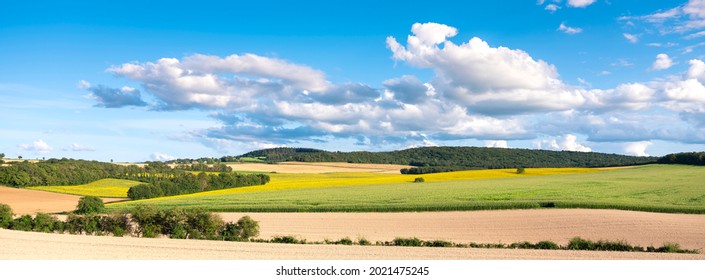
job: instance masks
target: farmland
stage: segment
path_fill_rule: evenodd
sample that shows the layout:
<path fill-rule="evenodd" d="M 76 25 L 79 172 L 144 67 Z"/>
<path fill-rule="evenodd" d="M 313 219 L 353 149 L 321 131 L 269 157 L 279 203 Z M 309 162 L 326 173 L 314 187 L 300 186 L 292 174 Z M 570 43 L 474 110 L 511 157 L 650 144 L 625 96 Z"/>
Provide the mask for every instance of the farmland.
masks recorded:
<path fill-rule="evenodd" d="M 528 175 L 512 174 L 511 170 L 494 170 L 425 174 L 426 183 L 411 183 L 414 176 L 391 175 L 387 176 L 361 173 L 333 174 L 273 174 L 272 182 L 264 186 L 240 188 L 140 201 L 123 202 L 109 205 L 110 209 L 128 208 L 140 203 L 163 207 L 203 208 L 211 211 L 232 212 L 363 212 L 438 211 L 554 207 L 559 208 L 596 208 L 681 213 L 705 213 L 705 190 L 700 183 L 705 175 L 705 170 L 701 167 L 673 165 L 651 165 L 633 168 L 608 170 L 595 172 L 575 170 L 570 174 L 559 174 L 548 176 L 529 176 L 533 174 L 567 172 L 567 170 L 527 170 Z"/>
<path fill-rule="evenodd" d="M 127 191 L 131 187 L 142 183 L 136 181 L 120 179 L 102 179 L 84 185 L 64 186 L 42 186 L 30 187 L 27 189 L 41 190 L 45 191 L 77 195 L 86 196 L 111 197 L 114 198 L 127 198 Z"/>

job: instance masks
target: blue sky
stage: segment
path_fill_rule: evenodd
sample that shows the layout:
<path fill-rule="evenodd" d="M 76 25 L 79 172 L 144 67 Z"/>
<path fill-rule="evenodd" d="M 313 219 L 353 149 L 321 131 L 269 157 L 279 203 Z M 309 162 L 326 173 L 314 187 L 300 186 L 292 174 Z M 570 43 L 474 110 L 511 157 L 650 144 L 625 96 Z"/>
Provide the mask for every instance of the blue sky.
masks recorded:
<path fill-rule="evenodd" d="M 101 160 L 138 161 L 240 154 L 254 149 L 282 146 L 321 148 L 331 150 L 388 150 L 429 145 L 461 145 L 587 151 L 640 155 L 661 155 L 674 152 L 705 150 L 705 1 L 546 0 L 542 1 L 317 1 L 202 1 L 195 3 L 172 1 L 122 1 L 111 3 L 72 1 L 5 1 L 0 4 L 0 67 L 0 151 L 11 157 L 37 158 L 66 157 Z"/>

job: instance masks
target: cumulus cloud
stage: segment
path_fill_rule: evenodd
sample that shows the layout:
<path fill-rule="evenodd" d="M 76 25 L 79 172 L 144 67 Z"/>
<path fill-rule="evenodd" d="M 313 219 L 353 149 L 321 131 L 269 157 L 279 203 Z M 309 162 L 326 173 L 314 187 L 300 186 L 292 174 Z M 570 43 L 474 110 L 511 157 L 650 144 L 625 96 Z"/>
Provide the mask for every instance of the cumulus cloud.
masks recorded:
<path fill-rule="evenodd" d="M 566 4 L 570 7 L 583 8 L 588 6 L 596 2 L 596 0 L 568 0 Z"/>
<path fill-rule="evenodd" d="M 488 140 L 484 141 L 484 147 L 501 148 L 507 148 L 509 147 L 507 141 L 503 140 Z"/>
<path fill-rule="evenodd" d="M 83 80 L 79 82 L 79 87 L 82 87 L 91 92 L 88 97 L 97 101 L 96 107 L 113 108 L 120 108 L 128 106 L 147 106 L 146 102 L 142 100 L 141 94 L 139 90 L 126 86 L 119 89 L 117 88 L 112 88 L 101 85 L 93 86 Z"/>
<path fill-rule="evenodd" d="M 624 150 L 626 154 L 637 156 L 650 156 L 646 152 L 647 147 L 651 145 L 652 143 L 648 141 L 641 141 L 639 142 L 635 142 L 627 143 L 625 146 Z"/>
<path fill-rule="evenodd" d="M 506 145 L 506 141 L 536 139 L 537 135 L 550 135 L 537 143 L 538 147 L 549 149 L 587 151 L 593 150 L 577 139 L 585 139 L 590 142 L 636 142 L 658 140 L 705 143 L 705 115 L 705 62 L 691 59 L 689 70 L 681 75 L 648 81 L 621 84 L 613 88 L 597 89 L 564 83 L 553 65 L 533 57 L 525 51 L 502 46 L 493 46 L 478 37 L 459 43 L 450 40 L 459 33 L 456 28 L 438 23 L 417 23 L 412 26 L 410 34 L 403 43 L 390 36 L 386 40 L 392 59 L 412 67 L 431 70 L 434 76 L 428 81 L 412 75 L 390 77 L 378 86 L 352 82 L 336 83 L 328 81 L 322 71 L 288 61 L 249 54 L 222 57 L 196 54 L 179 59 L 165 58 L 150 62 L 132 62 L 109 68 L 111 73 L 141 84 L 145 91 L 153 96 L 162 110 L 198 109 L 208 111 L 221 125 L 188 133 L 189 141 L 196 141 L 221 152 L 238 146 L 259 147 L 293 146 L 299 143 L 317 143 L 345 139 L 364 146 L 386 145 L 397 148 L 414 145 L 429 145 L 448 140 L 476 139 L 497 147 Z M 629 60 L 618 60 L 614 66 L 630 66 Z M 123 88 L 126 93 L 136 90 Z M 86 82 L 84 87 L 95 88 Z"/>
<path fill-rule="evenodd" d="M 176 157 L 163 153 L 157 152 L 150 154 L 150 159 L 154 161 L 166 161 L 175 160 L 176 158 Z"/>
<path fill-rule="evenodd" d="M 666 54 L 661 53 L 656 56 L 656 60 L 653 63 L 651 67 L 652 70 L 664 70 L 670 68 L 673 64 L 673 62 L 671 58 Z"/>
<path fill-rule="evenodd" d="M 52 152 L 53 148 L 43 140 L 40 139 L 28 144 L 20 144 L 17 146 L 26 151 L 33 152 L 37 154 L 47 154 Z"/>
<path fill-rule="evenodd" d="M 582 28 L 572 27 L 567 26 L 564 22 L 560 24 L 557 30 L 565 33 L 568 34 L 572 35 L 580 33 L 584 30 L 580 29 Z"/>
<path fill-rule="evenodd" d="M 593 150 L 591 148 L 577 142 L 577 136 L 572 134 L 566 134 L 566 135 L 555 137 L 549 137 L 549 138 L 534 142 L 534 146 L 539 149 L 557 150 L 572 151 L 586 152 L 590 152 Z"/>
<path fill-rule="evenodd" d="M 535 60 L 526 52 L 505 47 L 492 47 L 480 38 L 474 37 L 465 43 L 458 45 L 447 39 L 458 33 L 454 28 L 437 24 L 416 24 L 412 28 L 413 35 L 408 36 L 406 47 L 391 37 L 387 37 L 387 46 L 392 52 L 395 59 L 406 62 L 413 66 L 433 69 L 437 76 L 432 83 L 435 90 L 443 92 L 443 96 L 465 106 L 469 111 L 487 115 L 499 115 L 550 110 L 563 110 L 579 104 L 583 101 L 580 95 L 566 88 L 559 79 L 555 67 L 541 60 Z"/>

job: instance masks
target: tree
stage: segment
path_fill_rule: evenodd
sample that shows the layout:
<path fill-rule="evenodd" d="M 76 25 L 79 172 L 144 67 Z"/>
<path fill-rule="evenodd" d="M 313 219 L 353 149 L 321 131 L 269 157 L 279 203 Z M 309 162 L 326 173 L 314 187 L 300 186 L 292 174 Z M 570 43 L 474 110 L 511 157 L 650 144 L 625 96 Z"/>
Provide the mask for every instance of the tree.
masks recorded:
<path fill-rule="evenodd" d="M 0 153 L 0 159 L 2 159 L 6 156 L 5 155 L 4 153 Z"/>
<path fill-rule="evenodd" d="M 235 223 L 228 223 L 226 224 L 222 234 L 224 240 L 233 241 L 247 241 L 251 238 L 259 235 L 259 223 L 248 216 L 244 216 Z"/>
<path fill-rule="evenodd" d="M 8 228 L 8 227 L 13 220 L 13 213 L 11 207 L 5 204 L 0 204 L 0 228 Z"/>
<path fill-rule="evenodd" d="M 518 167 L 516 171 L 517 174 L 524 174 L 525 172 L 525 168 L 523 167 Z"/>
<path fill-rule="evenodd" d="M 74 212 L 81 214 L 85 214 L 100 213 L 104 211 L 105 207 L 103 201 L 99 197 L 93 196 L 87 196 L 81 198 L 78 203 L 76 210 Z"/>

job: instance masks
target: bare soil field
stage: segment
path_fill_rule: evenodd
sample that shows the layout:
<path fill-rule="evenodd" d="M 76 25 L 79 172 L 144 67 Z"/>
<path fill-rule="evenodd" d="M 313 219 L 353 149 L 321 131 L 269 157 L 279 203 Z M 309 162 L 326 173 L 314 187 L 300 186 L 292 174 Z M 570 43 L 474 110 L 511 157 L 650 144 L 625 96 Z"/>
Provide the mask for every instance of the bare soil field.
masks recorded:
<path fill-rule="evenodd" d="M 0 203 L 9 205 L 15 214 L 33 214 L 38 212 L 47 213 L 56 213 L 76 210 L 75 209 L 81 196 L 63 194 L 41 191 L 6 187 L 0 186 Z M 118 198 L 103 198 L 104 203 L 125 200 Z"/>
<path fill-rule="evenodd" d="M 389 174 L 399 174 L 401 168 L 409 168 L 412 166 L 387 164 L 359 164 L 335 162 L 282 162 L 277 164 L 251 163 L 228 163 L 227 165 L 233 168 L 233 170 L 252 171 L 286 173 L 319 173 L 342 172 L 367 172 Z"/>
<path fill-rule="evenodd" d="M 260 237 L 267 238 L 278 235 L 292 235 L 311 241 L 338 240 L 347 236 L 353 240 L 364 238 L 370 241 L 390 241 L 397 237 L 415 237 L 425 240 L 443 240 L 461 243 L 508 243 L 528 241 L 533 242 L 548 240 L 561 244 L 567 244 L 568 240 L 576 236 L 592 240 L 626 241 L 630 244 L 644 246 L 661 246 L 668 242 L 679 243 L 683 248 L 705 250 L 705 215 L 655 213 L 617 210 L 573 209 L 531 209 L 524 210 L 469 211 L 465 212 L 367 213 L 219 213 L 225 220 L 234 221 L 245 215 L 249 215 L 260 223 Z"/>
<path fill-rule="evenodd" d="M 678 254 L 656 253 L 568 251 L 493 249 L 394 247 L 363 246 L 274 244 L 216 241 L 159 239 L 134 238 L 128 237 L 84 236 L 12 231 L 0 229 L 0 244 L 4 245 L 0 253 L 0 259 L 10 260 L 71 259 L 87 260 L 96 259 L 110 260 L 131 259 L 146 260 L 185 259 L 189 260 L 204 259 L 212 260 L 225 259 L 273 260 L 278 259 L 297 260 L 368 260 L 380 259 L 395 260 L 460 259 L 464 260 L 481 259 L 509 259 L 518 260 L 529 259 L 533 260 L 548 259 L 623 259 L 627 260 L 640 259 L 682 259 L 686 260 L 705 259 L 704 254 Z"/>

